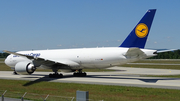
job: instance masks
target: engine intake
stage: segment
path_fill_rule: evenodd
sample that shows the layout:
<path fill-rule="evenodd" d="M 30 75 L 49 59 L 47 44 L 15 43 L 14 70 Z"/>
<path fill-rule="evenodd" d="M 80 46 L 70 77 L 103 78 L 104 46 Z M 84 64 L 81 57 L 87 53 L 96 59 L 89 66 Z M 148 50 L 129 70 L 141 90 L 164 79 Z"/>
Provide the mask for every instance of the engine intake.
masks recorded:
<path fill-rule="evenodd" d="M 24 62 L 18 62 L 15 66 L 15 71 L 19 74 L 25 75 L 28 74 L 32 74 L 36 69 L 34 65 L 27 61 L 22 61 Z"/>

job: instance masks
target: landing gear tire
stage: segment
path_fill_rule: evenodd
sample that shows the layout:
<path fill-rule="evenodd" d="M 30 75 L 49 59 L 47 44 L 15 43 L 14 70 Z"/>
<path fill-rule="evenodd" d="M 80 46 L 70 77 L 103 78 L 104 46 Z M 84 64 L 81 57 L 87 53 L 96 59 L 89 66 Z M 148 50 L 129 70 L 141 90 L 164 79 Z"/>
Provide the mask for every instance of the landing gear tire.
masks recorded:
<path fill-rule="evenodd" d="M 49 78 L 62 78 L 64 76 L 61 74 L 49 74 Z"/>
<path fill-rule="evenodd" d="M 84 77 L 88 75 L 84 72 L 85 73 L 74 73 L 73 76 L 76 77 Z"/>

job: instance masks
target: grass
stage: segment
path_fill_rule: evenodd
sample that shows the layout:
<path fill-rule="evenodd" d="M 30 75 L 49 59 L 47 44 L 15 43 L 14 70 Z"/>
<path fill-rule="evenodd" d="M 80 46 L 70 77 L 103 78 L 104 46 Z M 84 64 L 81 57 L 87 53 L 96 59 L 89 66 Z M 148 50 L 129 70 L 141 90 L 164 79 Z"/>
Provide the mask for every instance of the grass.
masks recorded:
<path fill-rule="evenodd" d="M 0 63 L 0 71 L 12 71 L 11 68 L 4 64 L 5 63 Z"/>
<path fill-rule="evenodd" d="M 86 84 L 65 83 L 46 82 L 44 81 L 28 86 L 22 86 L 25 84 L 31 82 L 29 81 L 7 80 L 0 80 L 0 87 L 4 87 L 0 89 L 1 92 L 7 90 L 7 92 L 4 97 L 17 97 L 24 94 L 26 91 L 27 93 L 28 94 L 24 97 L 32 100 L 39 101 L 43 99 L 41 97 L 46 98 L 44 97 L 48 94 L 50 95 L 48 99 L 46 100 L 55 101 L 60 101 L 60 98 L 54 96 L 74 97 L 76 97 L 76 91 L 78 90 L 85 91 L 89 91 L 89 99 L 91 99 L 94 101 L 104 100 L 105 101 L 141 101 L 167 101 L 171 101 L 169 100 L 176 101 L 180 101 L 180 90 L 166 89 L 149 88 L 129 87 L 100 85 Z M 34 95 L 37 94 L 39 95 Z"/>
<path fill-rule="evenodd" d="M 180 65 L 146 65 L 132 64 L 126 64 L 121 66 L 125 67 L 129 67 L 140 68 L 148 68 L 163 69 L 175 69 L 180 70 Z M 172 60 L 174 59 L 170 60 L 166 59 L 168 60 L 164 59 L 165 60 L 158 60 L 148 59 L 144 59 L 146 60 L 141 60 L 133 63 L 153 63 L 168 64 L 180 64 L 180 61 L 178 60 Z M 180 78 L 180 75 L 142 75 L 140 76 L 147 77 L 165 77 L 176 78 Z"/>
<path fill-rule="evenodd" d="M 6 59 L 4 58 L 0 58 L 0 61 L 4 61 Z"/>
<path fill-rule="evenodd" d="M 156 63 L 169 64 L 180 64 L 180 59 L 176 60 L 177 59 L 143 59 L 145 60 L 141 60 L 133 63 Z"/>
<path fill-rule="evenodd" d="M 146 65 L 132 64 L 126 64 L 121 66 L 125 67 L 129 67 L 140 68 L 149 68 L 162 69 L 175 69 L 180 70 L 180 65 Z"/>
<path fill-rule="evenodd" d="M 180 70 L 180 65 L 147 65 L 133 64 L 126 64 L 121 66 L 125 67 L 129 67 L 142 68 L 149 68 L 164 69 L 175 69 Z M 167 59 L 163 60 L 156 60 L 150 59 L 147 59 L 143 60 L 135 62 L 133 63 L 153 63 L 168 64 L 180 64 L 180 60 L 172 60 L 174 59 L 170 60 L 165 60 Z"/>

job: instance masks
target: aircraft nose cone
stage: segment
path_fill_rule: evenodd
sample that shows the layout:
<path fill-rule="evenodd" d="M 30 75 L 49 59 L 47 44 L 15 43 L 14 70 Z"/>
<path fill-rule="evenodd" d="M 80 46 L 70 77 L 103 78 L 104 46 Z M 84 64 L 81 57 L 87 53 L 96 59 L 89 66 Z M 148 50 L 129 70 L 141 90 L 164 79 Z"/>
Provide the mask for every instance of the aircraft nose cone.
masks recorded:
<path fill-rule="evenodd" d="M 7 57 L 4 62 L 7 66 L 9 64 L 8 57 Z"/>
<path fill-rule="evenodd" d="M 4 63 L 8 66 L 11 67 L 12 63 L 11 65 L 10 55 L 5 59 Z"/>
<path fill-rule="evenodd" d="M 7 58 L 9 57 L 7 57 L 4 62 L 7 66 L 8 63 L 8 59 Z"/>

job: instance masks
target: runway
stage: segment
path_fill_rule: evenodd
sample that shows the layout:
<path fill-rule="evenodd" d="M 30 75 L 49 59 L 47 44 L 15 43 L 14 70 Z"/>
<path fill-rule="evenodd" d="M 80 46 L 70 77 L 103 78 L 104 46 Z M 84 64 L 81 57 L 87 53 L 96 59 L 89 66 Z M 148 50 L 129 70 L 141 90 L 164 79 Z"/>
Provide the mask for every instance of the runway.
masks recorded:
<path fill-rule="evenodd" d="M 28 86 L 42 81 L 55 82 L 75 83 L 90 84 L 108 85 L 127 86 L 140 87 L 157 88 L 176 89 L 180 89 L 180 78 L 175 78 L 155 77 L 143 77 L 140 75 L 180 75 L 180 70 L 162 69 L 152 69 L 140 68 L 120 67 L 111 67 L 113 68 L 108 68 L 111 69 L 115 70 L 117 71 L 105 72 L 87 72 L 87 77 L 74 77 L 73 78 L 72 73 L 63 73 L 64 77 L 62 78 L 48 78 L 48 74 L 51 72 L 36 72 L 31 75 L 13 75 L 12 71 L 0 71 L 0 79 L 4 79 L 21 80 L 28 80 L 31 81 L 23 86 Z"/>

